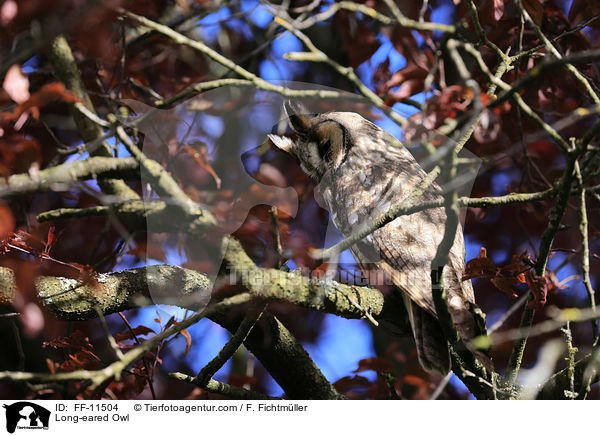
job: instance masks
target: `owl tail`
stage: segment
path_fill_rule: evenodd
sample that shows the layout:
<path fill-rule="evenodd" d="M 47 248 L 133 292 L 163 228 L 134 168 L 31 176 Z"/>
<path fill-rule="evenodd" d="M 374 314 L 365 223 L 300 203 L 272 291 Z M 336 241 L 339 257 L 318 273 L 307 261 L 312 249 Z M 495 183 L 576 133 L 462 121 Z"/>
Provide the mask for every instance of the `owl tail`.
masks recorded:
<path fill-rule="evenodd" d="M 435 370 L 444 375 L 448 373 L 451 366 L 449 350 L 441 327 L 437 319 L 413 302 L 406 296 L 404 300 L 411 324 L 416 345 L 418 358 L 422 367 L 428 371 Z"/>

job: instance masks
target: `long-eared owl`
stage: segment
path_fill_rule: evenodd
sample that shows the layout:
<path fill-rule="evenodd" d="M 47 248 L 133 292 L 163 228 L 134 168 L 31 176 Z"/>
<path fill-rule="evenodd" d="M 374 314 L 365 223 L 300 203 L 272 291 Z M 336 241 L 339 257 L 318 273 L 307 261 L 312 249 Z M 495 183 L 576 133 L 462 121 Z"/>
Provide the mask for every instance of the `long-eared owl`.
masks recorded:
<path fill-rule="evenodd" d="M 268 136 L 277 147 L 295 157 L 304 171 L 319 182 L 318 188 L 327 206 L 334 225 L 346 238 L 355 233 L 359 228 L 408 197 L 427 175 L 408 150 L 395 138 L 358 114 L 351 112 L 331 112 L 319 114 L 307 114 L 299 107 L 286 102 L 285 108 L 297 139 L 273 135 Z M 431 273 L 433 260 L 444 233 L 446 216 L 443 208 L 434 208 L 399 217 L 375 231 L 350 248 L 358 265 L 373 265 L 384 272 L 401 292 L 409 317 L 421 365 L 428 370 L 434 369 L 444 374 L 450 369 L 449 350 L 437 317 L 432 294 Z M 462 231 L 459 224 L 443 275 L 451 318 L 466 344 L 481 332 L 472 312 L 475 307 L 473 289 L 469 280 L 462 281 L 464 267 L 465 249 Z M 426 201 L 440 199 L 440 187 L 434 182 L 419 200 Z"/>

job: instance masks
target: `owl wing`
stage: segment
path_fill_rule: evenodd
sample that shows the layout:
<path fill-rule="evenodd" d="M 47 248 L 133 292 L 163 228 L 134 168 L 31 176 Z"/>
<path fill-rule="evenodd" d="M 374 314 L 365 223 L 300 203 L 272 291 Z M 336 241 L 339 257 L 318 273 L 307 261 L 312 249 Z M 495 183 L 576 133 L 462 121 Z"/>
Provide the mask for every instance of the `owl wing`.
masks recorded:
<path fill-rule="evenodd" d="M 375 263 L 377 267 L 384 271 L 395 285 L 417 305 L 432 315 L 436 315 L 431 289 L 431 262 L 434 257 L 439 241 L 439 227 L 437 214 L 432 212 L 424 214 L 423 212 L 400 217 L 374 232 L 371 236 L 373 245 L 378 247 L 379 260 Z"/>
<path fill-rule="evenodd" d="M 448 361 L 446 357 L 448 352 L 446 343 L 437 318 L 431 287 L 431 262 L 434 257 L 444 228 L 437 228 L 437 233 L 430 233 L 435 241 L 431 241 L 426 232 L 435 231 L 434 226 L 428 230 L 428 224 L 423 224 L 420 234 L 414 235 L 407 239 L 404 234 L 409 228 L 415 228 L 413 219 L 403 219 L 390 228 L 384 227 L 373 234 L 374 242 L 381 247 L 381 259 L 375 264 L 388 275 L 394 284 L 403 294 L 413 330 L 421 363 L 426 368 L 434 368 L 442 373 Z M 460 226 L 457 230 L 455 242 L 449 255 L 449 262 L 443 271 L 443 275 L 449 310 L 453 323 L 467 346 L 489 370 L 493 367 L 488 350 L 478 350 L 471 344 L 471 340 L 485 332 L 485 324 L 483 318 L 477 320 L 473 289 L 470 281 L 462 281 L 464 262 L 464 240 Z M 411 244 L 411 238 L 416 238 L 415 242 Z"/>
<path fill-rule="evenodd" d="M 431 283 L 421 279 L 427 276 L 425 268 L 412 268 L 411 264 L 415 259 L 397 246 L 392 241 L 394 230 L 386 229 L 392 232 L 383 231 L 378 235 L 373 235 L 364 242 L 360 242 L 351 249 L 356 260 L 362 268 L 366 268 L 366 264 L 373 260 L 372 254 L 367 247 L 368 241 L 385 248 L 380 260 L 374 264 L 388 275 L 401 292 L 409 318 L 417 350 L 417 355 L 422 367 L 427 370 L 435 369 L 442 374 L 446 374 L 450 369 L 450 359 L 449 350 L 441 327 L 436 317 L 431 294 Z M 385 238 L 386 244 L 380 242 L 379 237 Z"/>

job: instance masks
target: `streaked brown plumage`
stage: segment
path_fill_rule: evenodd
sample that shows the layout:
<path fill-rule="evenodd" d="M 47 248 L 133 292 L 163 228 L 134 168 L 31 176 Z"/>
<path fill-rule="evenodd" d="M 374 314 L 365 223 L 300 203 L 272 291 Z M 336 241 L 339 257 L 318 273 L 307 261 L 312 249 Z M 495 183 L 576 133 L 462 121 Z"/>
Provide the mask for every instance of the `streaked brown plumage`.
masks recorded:
<path fill-rule="evenodd" d="M 307 115 L 287 103 L 286 107 L 292 128 L 298 136 L 296 142 L 287 137 L 269 135 L 272 142 L 279 148 L 296 157 L 303 170 L 319 182 L 319 189 L 327 205 L 333 222 L 345 237 L 352 235 L 363 224 L 367 223 L 407 197 L 426 175 L 409 151 L 396 139 L 358 114 L 350 112 L 331 112 L 318 115 Z M 386 273 L 402 293 L 410 319 L 420 361 L 424 368 L 446 373 L 450 367 L 449 350 L 436 315 L 431 288 L 431 263 L 444 233 L 445 213 L 441 207 L 399 217 L 354 245 L 351 250 L 359 265 L 373 264 Z M 462 281 L 465 252 L 462 230 L 459 226 L 450 255 L 450 260 L 443 272 L 451 318 L 466 343 L 480 333 L 472 311 L 475 307 L 473 290 L 470 281 Z M 440 188 L 434 183 L 421 197 L 422 202 L 440 198 Z M 488 359 L 477 351 L 479 358 Z"/>

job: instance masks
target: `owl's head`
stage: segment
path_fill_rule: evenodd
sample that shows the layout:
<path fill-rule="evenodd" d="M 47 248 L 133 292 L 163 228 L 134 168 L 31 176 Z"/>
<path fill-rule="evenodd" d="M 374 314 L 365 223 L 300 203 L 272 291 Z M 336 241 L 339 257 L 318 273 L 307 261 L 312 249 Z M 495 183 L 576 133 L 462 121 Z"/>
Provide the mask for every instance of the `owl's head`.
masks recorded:
<path fill-rule="evenodd" d="M 284 107 L 289 119 L 290 126 L 297 136 L 296 140 L 276 135 L 268 135 L 275 146 L 295 157 L 304 171 L 309 175 L 319 180 L 328 172 L 336 170 L 345 160 L 352 147 L 368 138 L 357 138 L 359 132 L 376 135 L 378 128 L 358 114 L 351 112 L 329 112 L 321 114 L 308 114 L 306 110 L 291 102 L 285 102 Z"/>

